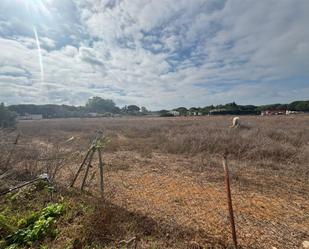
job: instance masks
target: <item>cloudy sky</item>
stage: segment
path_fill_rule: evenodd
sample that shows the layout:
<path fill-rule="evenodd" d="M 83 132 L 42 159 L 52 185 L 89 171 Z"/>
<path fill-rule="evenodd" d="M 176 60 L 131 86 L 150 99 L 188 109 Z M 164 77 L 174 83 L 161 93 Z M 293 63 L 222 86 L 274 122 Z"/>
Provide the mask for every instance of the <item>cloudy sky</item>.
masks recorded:
<path fill-rule="evenodd" d="M 241 104 L 258 104 L 284 102 L 309 98 L 309 0 L 136 0 L 0 0 L 0 101 L 7 104 L 24 103 L 48 103 L 82 105 L 92 96 L 99 96 L 112 99 L 120 106 L 127 104 L 143 105 L 151 109 L 171 108 L 181 106 L 201 106 L 224 103 L 235 101 Z"/>

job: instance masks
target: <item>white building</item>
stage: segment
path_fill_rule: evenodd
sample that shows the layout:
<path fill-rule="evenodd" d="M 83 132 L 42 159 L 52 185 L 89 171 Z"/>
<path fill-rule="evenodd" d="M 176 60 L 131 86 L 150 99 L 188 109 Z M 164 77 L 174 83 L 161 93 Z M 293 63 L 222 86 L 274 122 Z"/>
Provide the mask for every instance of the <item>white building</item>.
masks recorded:
<path fill-rule="evenodd" d="M 94 112 L 90 112 L 87 114 L 91 117 L 95 117 L 99 116 L 98 113 Z"/>
<path fill-rule="evenodd" d="M 168 113 L 174 116 L 180 116 L 180 112 L 172 110 L 173 111 L 169 111 Z"/>
<path fill-rule="evenodd" d="M 43 115 L 41 114 L 29 114 L 25 113 L 27 114 L 20 116 L 17 117 L 18 120 L 39 120 L 43 119 Z"/>
<path fill-rule="evenodd" d="M 286 115 L 297 114 L 301 113 L 297 111 L 286 110 Z"/>

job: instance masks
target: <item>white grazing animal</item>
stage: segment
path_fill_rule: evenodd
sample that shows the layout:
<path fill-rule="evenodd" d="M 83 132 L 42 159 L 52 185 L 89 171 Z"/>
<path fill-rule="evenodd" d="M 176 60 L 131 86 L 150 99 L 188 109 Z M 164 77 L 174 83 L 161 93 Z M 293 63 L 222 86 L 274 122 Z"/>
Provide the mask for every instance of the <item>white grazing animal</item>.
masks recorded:
<path fill-rule="evenodd" d="M 302 246 L 303 249 L 308 249 L 309 247 L 309 241 L 303 241 Z"/>
<path fill-rule="evenodd" d="M 240 127 L 240 118 L 238 117 L 234 117 L 232 121 L 232 126 L 229 126 L 232 128 L 236 127 Z"/>
<path fill-rule="evenodd" d="M 65 143 L 67 143 L 73 140 L 74 140 L 74 136 L 72 136 L 72 137 L 66 140 Z"/>

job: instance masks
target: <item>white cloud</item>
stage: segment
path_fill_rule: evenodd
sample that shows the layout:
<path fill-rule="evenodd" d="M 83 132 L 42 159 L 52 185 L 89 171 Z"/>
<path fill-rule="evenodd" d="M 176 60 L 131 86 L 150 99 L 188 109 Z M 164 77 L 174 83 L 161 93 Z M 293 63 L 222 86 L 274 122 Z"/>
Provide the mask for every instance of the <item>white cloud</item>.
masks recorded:
<path fill-rule="evenodd" d="M 120 104 L 134 103 L 155 109 L 181 106 L 202 105 L 232 101 L 246 103 L 286 102 L 306 96 L 309 76 L 309 32 L 306 26 L 309 22 L 309 2 L 305 0 L 270 0 L 252 1 L 230 0 L 223 1 L 207 0 L 154 1 L 130 0 L 117 1 L 89 0 L 85 1 L 61 0 L 48 1 L 47 6 L 39 6 L 33 9 L 34 17 L 40 18 L 40 23 L 34 22 L 37 27 L 41 44 L 45 75 L 45 83 L 40 83 L 40 72 L 36 44 L 32 33 L 22 32 L 27 27 L 32 30 L 32 21 L 25 13 L 18 16 L 13 16 L 14 1 L 3 0 L 0 4 L 8 9 L 8 13 L 0 12 L 4 19 L 0 21 L 0 99 L 8 103 L 33 102 L 83 104 L 89 96 L 97 95 L 113 99 Z M 37 11 L 38 7 L 49 12 L 45 15 Z M 13 89 L 13 85 L 20 86 L 19 90 Z"/>
<path fill-rule="evenodd" d="M 10 66 L 0 66 L 0 77 L 4 75 L 19 76 L 21 76 L 27 74 L 27 72 L 23 69 L 18 67 Z"/>
<path fill-rule="evenodd" d="M 55 48 L 56 44 L 57 43 L 53 40 L 47 37 L 41 37 L 40 39 L 41 45 L 42 47 L 47 49 L 51 49 Z"/>

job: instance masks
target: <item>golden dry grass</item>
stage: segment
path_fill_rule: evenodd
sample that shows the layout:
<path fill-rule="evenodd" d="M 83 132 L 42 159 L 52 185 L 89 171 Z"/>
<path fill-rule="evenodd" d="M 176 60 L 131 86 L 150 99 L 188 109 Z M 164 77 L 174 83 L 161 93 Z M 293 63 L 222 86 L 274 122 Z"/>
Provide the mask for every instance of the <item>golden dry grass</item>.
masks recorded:
<path fill-rule="evenodd" d="M 243 248 L 298 248 L 303 240 L 308 239 L 309 217 L 308 173 L 309 151 L 309 116 L 287 116 L 265 117 L 252 116 L 240 117 L 244 128 L 236 129 L 229 128 L 232 117 L 129 118 L 75 119 L 46 120 L 21 122 L 17 128 L 21 135 L 20 144 L 27 144 L 26 149 L 19 150 L 19 155 L 23 160 L 13 158 L 21 175 L 56 167 L 55 181 L 63 185 L 71 180 L 96 130 L 102 130 L 110 139 L 103 156 L 105 163 L 105 189 L 107 204 L 97 205 L 94 213 L 86 222 L 84 235 L 87 241 L 95 241 L 101 246 L 115 247 L 115 240 L 128 239 L 133 236 L 138 236 L 137 248 L 149 248 L 153 246 L 160 248 L 187 248 L 195 243 L 205 247 L 216 244 L 225 247 L 231 244 L 222 166 L 221 162 L 223 154 L 227 154 L 231 173 L 233 199 L 239 243 Z M 91 171 L 92 181 L 88 182 L 88 189 L 95 193 L 99 190 L 95 164 Z M 61 157 L 65 159 L 40 162 L 35 165 L 27 163 L 36 161 L 38 157 Z M 70 143 L 63 143 L 73 135 L 75 139 Z M 113 237 L 112 242 L 106 237 Z"/>

